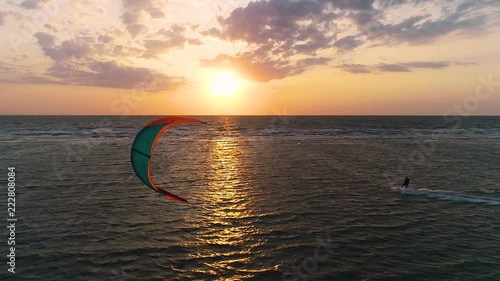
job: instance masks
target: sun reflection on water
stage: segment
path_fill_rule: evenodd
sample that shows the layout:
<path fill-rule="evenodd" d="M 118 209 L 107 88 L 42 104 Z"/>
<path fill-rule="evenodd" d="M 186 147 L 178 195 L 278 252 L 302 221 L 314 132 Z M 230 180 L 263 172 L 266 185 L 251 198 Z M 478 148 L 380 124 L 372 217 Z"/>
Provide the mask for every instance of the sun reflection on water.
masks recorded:
<path fill-rule="evenodd" d="M 213 141 L 210 146 L 205 177 L 207 184 L 201 195 L 200 202 L 200 213 L 196 226 L 199 230 L 196 234 L 196 252 L 189 257 L 202 262 L 202 269 L 198 268 L 196 272 L 220 277 L 216 280 L 239 280 L 252 277 L 257 272 L 270 270 L 266 268 L 258 268 L 252 263 L 260 253 L 259 247 L 263 245 L 263 240 L 257 237 L 260 232 L 259 228 L 255 226 L 255 210 L 254 193 L 246 160 L 245 148 L 238 138 L 226 137 Z"/>

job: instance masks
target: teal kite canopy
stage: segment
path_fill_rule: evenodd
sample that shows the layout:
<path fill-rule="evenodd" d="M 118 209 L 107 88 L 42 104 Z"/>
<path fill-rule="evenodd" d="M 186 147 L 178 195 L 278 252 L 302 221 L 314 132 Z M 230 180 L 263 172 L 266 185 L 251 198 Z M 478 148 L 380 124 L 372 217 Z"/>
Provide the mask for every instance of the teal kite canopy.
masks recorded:
<path fill-rule="evenodd" d="M 154 148 L 156 143 L 162 134 L 172 127 L 184 123 L 199 123 L 206 124 L 206 123 L 195 119 L 183 117 L 164 117 L 156 120 L 146 125 L 137 135 L 132 145 L 131 152 L 131 164 L 136 174 L 142 182 L 150 188 L 163 195 L 174 200 L 188 201 L 156 186 L 152 178 L 151 173 L 150 164 Z"/>

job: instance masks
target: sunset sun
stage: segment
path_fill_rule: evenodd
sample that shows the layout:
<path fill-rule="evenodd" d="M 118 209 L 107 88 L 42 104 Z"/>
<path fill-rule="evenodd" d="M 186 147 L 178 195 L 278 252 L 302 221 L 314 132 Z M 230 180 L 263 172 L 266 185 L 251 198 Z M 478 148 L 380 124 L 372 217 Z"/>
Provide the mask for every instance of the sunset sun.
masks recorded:
<path fill-rule="evenodd" d="M 228 97 L 232 96 L 240 90 L 243 86 L 243 82 L 236 76 L 232 73 L 228 71 L 218 71 L 213 74 L 209 86 L 209 90 L 220 97 Z"/>

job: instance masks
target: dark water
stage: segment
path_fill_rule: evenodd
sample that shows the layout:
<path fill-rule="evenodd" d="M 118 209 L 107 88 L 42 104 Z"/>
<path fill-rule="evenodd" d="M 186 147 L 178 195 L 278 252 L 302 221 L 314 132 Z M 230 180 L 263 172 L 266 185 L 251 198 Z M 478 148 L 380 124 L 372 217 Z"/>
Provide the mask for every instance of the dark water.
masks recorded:
<path fill-rule="evenodd" d="M 167 132 L 158 142 L 153 159 L 153 177 L 159 186 L 193 202 L 188 204 L 165 199 L 155 194 L 136 178 L 129 162 L 130 147 L 136 133 L 154 117 L 0 117 L 1 185 L 7 186 L 7 166 L 16 166 L 16 215 L 19 219 L 16 226 L 16 275 L 9 274 L 4 261 L 0 274 L 0 280 L 500 280 L 500 117 L 470 117 L 445 120 L 441 117 L 198 117 L 210 125 L 182 125 Z M 410 186 L 422 189 L 401 194 L 391 192 L 391 187 L 401 183 L 407 174 L 411 180 Z M 6 230 L 2 226 L 1 255 L 7 255 Z M 2 188 L 1 200 L 6 203 L 6 188 Z"/>

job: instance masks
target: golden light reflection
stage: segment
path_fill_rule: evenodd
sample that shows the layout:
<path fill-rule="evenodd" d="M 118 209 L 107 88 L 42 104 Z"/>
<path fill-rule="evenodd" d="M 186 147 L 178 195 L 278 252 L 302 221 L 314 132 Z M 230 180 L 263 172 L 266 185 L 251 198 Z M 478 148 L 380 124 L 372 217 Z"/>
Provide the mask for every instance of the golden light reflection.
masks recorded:
<path fill-rule="evenodd" d="M 239 280 L 252 277 L 257 272 L 271 270 L 267 268 L 260 268 L 252 263 L 260 252 L 259 247 L 263 245 L 263 239 L 258 237 L 261 232 L 259 228 L 255 226 L 255 220 L 258 216 L 254 215 L 255 201 L 255 196 L 246 162 L 247 157 L 245 149 L 240 139 L 233 137 L 224 137 L 213 141 L 210 145 L 206 174 L 207 186 L 202 195 L 200 221 L 196 227 L 200 229 L 196 235 L 196 246 L 197 252 L 190 257 L 203 262 L 203 269 L 197 268 L 196 272 L 207 274 L 213 277 L 220 276 L 219 280 Z M 234 121 L 222 120 L 223 128 L 230 130 Z"/>

